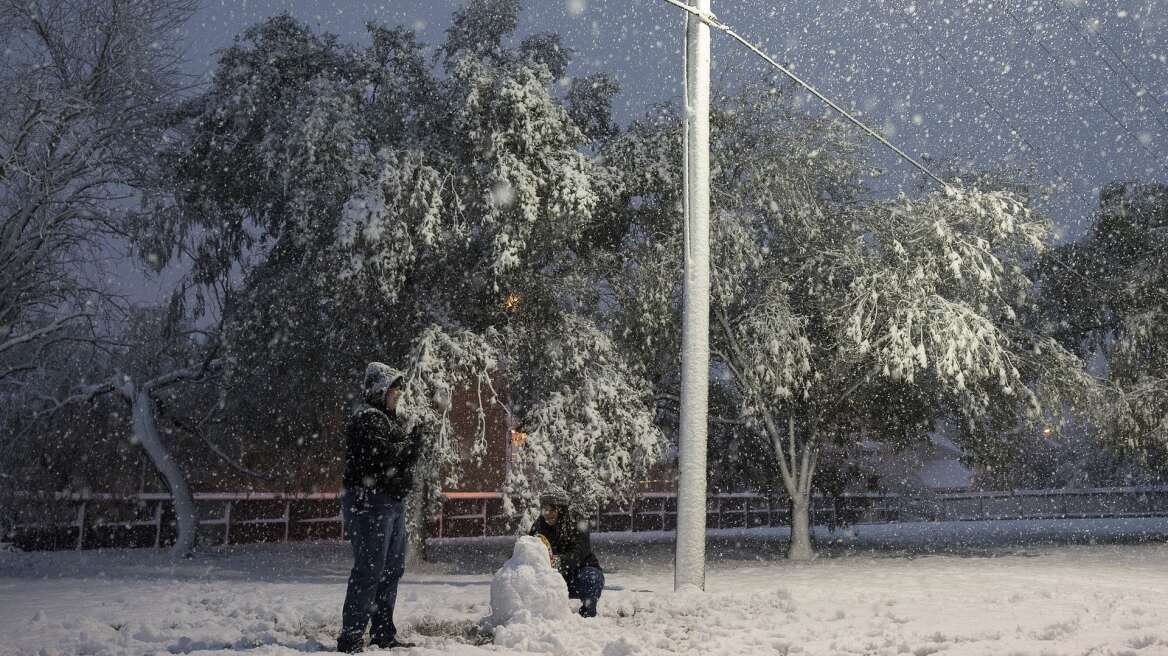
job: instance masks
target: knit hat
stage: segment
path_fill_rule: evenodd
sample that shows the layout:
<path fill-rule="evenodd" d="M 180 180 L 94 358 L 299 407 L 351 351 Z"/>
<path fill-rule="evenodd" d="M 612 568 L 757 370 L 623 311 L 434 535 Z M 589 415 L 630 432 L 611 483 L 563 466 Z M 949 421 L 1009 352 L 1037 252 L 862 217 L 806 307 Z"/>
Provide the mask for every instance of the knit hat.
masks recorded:
<path fill-rule="evenodd" d="M 363 387 L 365 397 L 368 398 L 384 394 L 386 390 L 399 383 L 403 377 L 403 373 L 381 362 L 370 362 L 366 368 Z"/>
<path fill-rule="evenodd" d="M 570 505 L 570 498 L 567 492 L 558 486 L 552 485 L 546 488 L 544 492 L 540 495 L 539 500 L 541 505 L 566 506 Z"/>

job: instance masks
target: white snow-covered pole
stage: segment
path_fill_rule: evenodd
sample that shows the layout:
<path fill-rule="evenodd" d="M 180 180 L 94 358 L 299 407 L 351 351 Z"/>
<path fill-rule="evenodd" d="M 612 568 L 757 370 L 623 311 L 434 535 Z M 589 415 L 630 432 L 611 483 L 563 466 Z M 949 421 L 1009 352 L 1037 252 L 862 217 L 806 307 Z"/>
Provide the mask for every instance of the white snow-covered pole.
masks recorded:
<path fill-rule="evenodd" d="M 687 16 L 685 54 L 685 112 L 686 130 L 685 153 L 685 268 L 682 340 L 682 373 L 680 403 L 678 504 L 675 555 L 675 590 L 695 589 L 704 590 L 705 575 L 706 501 L 706 457 L 708 404 L 709 336 L 709 111 L 711 56 L 709 27 L 704 21 Z M 703 15 L 710 15 L 711 0 L 690 0 L 690 5 Z"/>

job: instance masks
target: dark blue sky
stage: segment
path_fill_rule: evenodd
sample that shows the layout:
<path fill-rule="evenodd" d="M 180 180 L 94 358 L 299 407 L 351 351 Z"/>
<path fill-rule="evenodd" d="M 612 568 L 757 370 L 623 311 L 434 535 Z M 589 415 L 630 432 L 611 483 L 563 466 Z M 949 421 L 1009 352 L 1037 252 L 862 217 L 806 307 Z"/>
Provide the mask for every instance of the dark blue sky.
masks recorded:
<path fill-rule="evenodd" d="M 1031 2 L 968 0 L 815 2 L 808 0 L 712 0 L 715 14 L 842 104 L 861 110 L 867 122 L 881 129 L 910 154 L 971 160 L 983 165 L 1025 159 L 1036 161 L 1043 180 L 1064 177 L 1069 185 L 1048 209 L 1069 237 L 1081 231 L 1095 205 L 1099 187 L 1111 179 L 1168 179 L 1168 0 L 1035 0 Z M 681 12 L 660 0 L 525 0 L 520 33 L 556 31 L 576 53 L 572 74 L 604 71 L 617 77 L 625 87 L 616 108 L 623 123 L 657 101 L 680 98 Z M 413 26 L 425 43 L 440 44 L 457 0 L 334 0 L 207 0 L 186 34 L 193 68 L 204 73 L 213 67 L 213 50 L 228 45 L 240 29 L 282 11 L 354 43 L 363 41 L 365 20 Z M 724 37 L 715 34 L 714 67 L 716 83 L 731 85 L 736 78 L 764 71 L 764 64 Z M 908 167 L 889 158 L 882 165 L 904 178 Z"/>

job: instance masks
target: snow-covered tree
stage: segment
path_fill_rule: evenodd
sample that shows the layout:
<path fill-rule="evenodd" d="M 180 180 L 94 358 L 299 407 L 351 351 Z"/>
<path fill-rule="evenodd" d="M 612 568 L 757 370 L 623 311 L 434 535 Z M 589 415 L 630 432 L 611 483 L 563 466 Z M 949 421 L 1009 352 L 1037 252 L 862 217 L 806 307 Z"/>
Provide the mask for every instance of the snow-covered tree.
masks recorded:
<path fill-rule="evenodd" d="M 0 3 L 0 40 L 5 44 L 0 57 L 0 186 L 0 382 L 38 368 L 45 349 L 61 343 L 74 344 L 76 323 L 94 319 L 104 297 L 93 267 L 112 238 L 125 234 L 132 199 L 150 177 L 149 163 L 162 130 L 159 117 L 166 107 L 164 99 L 180 86 L 179 57 L 171 34 L 194 10 L 192 0 L 6 0 Z"/>
<path fill-rule="evenodd" d="M 189 480 L 173 447 L 168 417 L 160 411 L 160 404 L 182 407 L 181 416 L 189 415 L 196 397 L 189 392 L 179 397 L 176 391 L 183 385 L 202 380 L 222 369 L 222 360 L 215 357 L 217 348 L 213 334 L 203 330 L 185 329 L 165 308 L 145 308 L 132 311 L 123 333 L 118 336 L 118 345 L 110 348 L 103 367 L 94 367 L 81 379 L 62 386 L 67 393 L 54 397 L 42 395 L 36 405 L 38 418 L 49 423 L 65 412 L 77 412 L 95 408 L 93 402 L 108 396 L 123 404 L 128 411 L 123 417 L 129 420 L 129 442 L 142 449 L 172 497 L 178 533 L 171 553 L 179 558 L 191 553 L 195 545 L 198 518 Z"/>
<path fill-rule="evenodd" d="M 1105 361 L 1109 392 L 1103 412 L 1088 413 L 1107 440 L 1117 447 L 1135 452 L 1168 451 L 1168 269 L 1163 265 L 1168 254 L 1168 186 L 1146 183 L 1112 183 L 1103 189 L 1093 229 L 1082 240 L 1055 248 L 1040 260 L 1039 270 L 1048 332 L 1089 359 L 1099 354 Z"/>
<path fill-rule="evenodd" d="M 193 505 L 157 432 L 153 409 L 154 394 L 187 377 L 188 362 L 139 378 L 118 375 L 96 384 L 83 384 L 62 402 L 45 383 L 59 382 L 63 372 L 45 370 L 60 361 L 48 349 L 65 343 L 72 351 L 122 351 L 122 345 L 104 335 L 117 320 L 103 314 L 108 308 L 124 309 L 100 281 L 100 263 L 154 216 L 154 207 L 139 202 L 157 181 L 154 155 L 165 131 L 170 98 L 182 88 L 181 53 L 172 35 L 197 7 L 192 0 L 34 0 L 0 2 L 0 34 L 5 44 L 0 79 L 5 91 L 0 101 L 0 381 L 22 388 L 4 399 L 20 398 L 25 412 L 23 438 L 36 439 L 56 434 L 38 432 L 49 409 L 115 391 L 133 408 L 134 435 L 174 492 L 180 512 L 180 550 L 194 539 Z"/>
<path fill-rule="evenodd" d="M 1118 449 L 1106 440 L 1101 440 L 1098 431 L 1064 430 L 1060 435 L 1047 435 L 1042 432 L 1022 431 L 1010 436 L 1011 459 L 988 467 L 980 467 L 975 471 L 973 486 L 988 490 L 1069 488 L 1075 489 L 1163 484 L 1168 478 L 1168 468 L 1163 451 Z"/>
<path fill-rule="evenodd" d="M 375 157 L 366 187 L 350 198 L 337 231 L 338 252 L 349 257 L 341 273 L 356 289 L 373 287 L 377 301 L 412 309 L 415 317 L 411 333 L 418 334 L 410 361 L 415 383 L 406 397 L 423 417 L 429 417 L 427 400 L 472 385 L 480 418 L 490 404 L 501 404 L 516 427 L 529 434 L 511 470 L 504 504 L 509 511 L 531 510 L 538 490 L 553 481 L 567 488 L 583 509 L 629 494 L 659 451 L 661 434 L 654 424 L 650 388 L 591 318 L 602 303 L 589 272 L 592 246 L 585 238 L 609 192 L 610 174 L 580 152 L 589 141 L 566 104 L 553 94 L 555 79 L 563 75 L 567 54 L 553 35 L 533 36 L 512 50 L 501 45 L 515 21 L 498 22 L 506 7 L 474 1 L 456 14 L 446 47 L 448 128 L 427 152 L 384 150 Z M 462 357 L 421 357 L 427 342 L 462 345 Z M 590 102 L 606 106 L 611 89 L 599 83 Z M 445 471 L 456 473 L 455 454 L 437 451 L 434 461 L 446 461 Z M 585 105 L 586 93 L 577 90 L 572 103 Z"/>
<path fill-rule="evenodd" d="M 780 483 L 793 503 L 791 558 L 810 558 L 809 499 L 820 444 L 853 440 L 862 431 L 894 444 L 923 439 L 936 415 L 958 417 L 964 445 L 975 453 L 993 451 L 999 432 L 1021 420 L 1040 421 L 1063 409 L 1061 392 L 1086 387 L 1079 361 L 1054 341 L 1040 337 L 1027 319 L 1033 303 L 1024 267 L 1044 246 L 1048 224 L 1011 195 L 950 188 L 917 198 L 872 201 L 857 182 L 867 171 L 855 140 L 839 124 L 799 114 L 779 89 L 763 86 L 719 99 L 711 115 L 713 228 L 711 326 L 712 386 L 724 400 L 712 420 L 753 434 L 769 447 Z M 629 353 L 642 353 L 664 407 L 675 401 L 681 238 L 679 122 L 669 111 L 657 112 L 614 142 L 605 155 L 626 172 L 626 251 L 610 282 L 620 307 L 615 326 Z"/>
<path fill-rule="evenodd" d="M 577 493 L 581 505 L 593 506 L 630 490 L 659 449 L 650 388 L 598 328 L 592 309 L 603 302 L 587 278 L 594 243 L 588 238 L 613 184 L 610 173 L 584 155 L 591 134 L 610 134 L 605 112 L 596 124 L 577 125 L 572 108 L 607 107 L 611 84 L 576 87 L 566 100 L 555 95 L 570 55 L 554 35 L 538 35 L 511 45 L 518 4 L 475 1 L 456 13 L 441 55 L 444 73 L 431 69 L 411 31 L 371 26 L 372 47 L 352 50 L 283 16 L 251 29 L 221 59 L 213 87 L 190 104 L 178 147 L 172 152 L 178 201 L 171 233 L 188 237 L 201 281 L 224 280 L 242 263 L 242 283 L 231 287 L 227 311 L 228 384 L 257 381 L 251 399 L 276 398 L 301 388 L 332 387 L 330 397 L 306 411 L 339 413 L 368 359 L 392 361 L 409 370 L 404 405 L 437 439 L 421 468 L 433 492 L 457 479 L 461 460 L 482 453 L 486 421 L 480 421 L 474 454 L 456 453 L 450 440 L 449 400 L 454 393 L 470 397 L 480 418 L 497 407 L 528 433 L 507 498 L 518 513 L 551 476 Z M 539 481 L 520 476 L 535 471 Z"/>

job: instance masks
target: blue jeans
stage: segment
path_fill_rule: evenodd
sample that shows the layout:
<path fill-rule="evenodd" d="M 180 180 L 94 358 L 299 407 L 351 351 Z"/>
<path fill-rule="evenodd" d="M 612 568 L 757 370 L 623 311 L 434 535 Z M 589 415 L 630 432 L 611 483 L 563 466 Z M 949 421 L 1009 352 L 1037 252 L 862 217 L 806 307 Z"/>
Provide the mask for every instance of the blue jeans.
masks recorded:
<path fill-rule="evenodd" d="M 578 569 L 573 578 L 568 582 L 569 598 L 579 599 L 583 602 L 579 614 L 584 617 L 595 617 L 597 613 L 597 603 L 603 589 L 605 580 L 603 573 L 598 567 L 585 566 Z"/>
<path fill-rule="evenodd" d="M 406 535 L 403 502 L 380 493 L 366 490 L 345 490 L 342 499 L 343 515 L 353 550 L 354 564 L 350 574 L 342 615 L 341 642 L 360 643 L 367 625 L 371 622 L 371 639 L 376 644 L 388 644 L 394 640 L 396 633 L 393 617 L 399 581 L 404 571 L 406 544 Z"/>
<path fill-rule="evenodd" d="M 605 580 L 602 570 L 594 567 L 586 566 L 578 569 L 573 579 L 568 582 L 569 598 L 576 599 L 599 599 L 604 586 Z"/>

